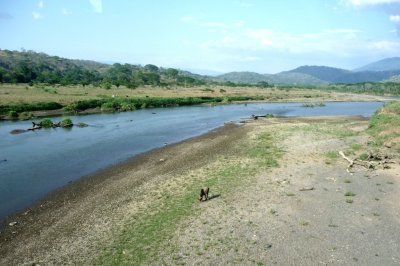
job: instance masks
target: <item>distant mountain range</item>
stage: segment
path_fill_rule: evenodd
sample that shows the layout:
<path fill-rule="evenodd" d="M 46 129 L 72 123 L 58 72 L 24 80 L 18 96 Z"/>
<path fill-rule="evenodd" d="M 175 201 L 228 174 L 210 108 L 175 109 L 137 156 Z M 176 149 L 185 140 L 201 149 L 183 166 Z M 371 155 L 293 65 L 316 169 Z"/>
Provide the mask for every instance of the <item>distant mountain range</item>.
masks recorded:
<path fill-rule="evenodd" d="M 398 81 L 400 73 L 400 57 L 393 57 L 374 62 L 353 70 L 348 70 L 324 66 L 301 66 L 295 69 L 274 74 L 261 74 L 253 72 L 232 72 L 217 76 L 216 78 L 225 81 L 255 84 L 261 82 L 266 82 L 276 84 L 292 84 L 313 85 L 335 83 L 355 83 L 370 82 L 393 81 Z"/>
<path fill-rule="evenodd" d="M 150 64 L 146 66 L 115 63 L 114 65 L 85 60 L 73 60 L 31 51 L 12 51 L 0 49 L 0 82 L 11 83 L 21 83 L 40 82 L 68 84 L 85 83 L 103 84 L 108 82 L 118 86 L 123 85 L 132 87 L 150 84 L 162 85 L 175 84 L 201 84 L 217 82 L 228 82 L 252 84 L 263 83 L 297 85 L 318 85 L 323 84 L 377 82 L 387 81 L 392 82 L 400 82 L 400 57 L 387 58 L 352 70 L 343 69 L 325 66 L 301 66 L 292 70 L 273 74 L 263 74 L 252 72 L 232 72 L 224 74 L 219 74 L 214 71 L 194 69 L 190 71 L 159 67 Z"/>

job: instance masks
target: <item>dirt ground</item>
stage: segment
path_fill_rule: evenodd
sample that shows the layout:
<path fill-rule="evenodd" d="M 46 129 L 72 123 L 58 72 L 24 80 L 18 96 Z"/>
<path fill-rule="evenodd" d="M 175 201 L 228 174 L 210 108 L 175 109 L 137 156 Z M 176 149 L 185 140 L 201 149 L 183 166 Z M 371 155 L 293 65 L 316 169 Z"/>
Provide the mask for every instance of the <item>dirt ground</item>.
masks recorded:
<path fill-rule="evenodd" d="M 398 164 L 392 165 L 393 169 L 372 171 L 357 167 L 353 175 L 346 172 L 347 162 L 338 158 L 334 164 L 328 165 L 323 154 L 328 151 L 345 150 L 350 144 L 367 142 L 365 136 L 341 138 L 298 131 L 286 138 L 283 143 L 286 152 L 280 160 L 280 167 L 258 175 L 252 185 L 244 187 L 228 197 L 217 198 L 201 206 L 202 212 L 200 219 L 185 220 L 172 242 L 178 245 L 164 253 L 164 261 L 168 264 L 211 265 L 329 265 L 400 265 L 400 206 L 399 202 L 400 184 L 400 169 Z M 291 120 L 279 125 L 268 125 L 267 127 L 279 128 L 283 131 L 296 125 L 322 122 L 301 119 L 297 121 Z M 367 124 L 364 120 L 347 123 L 354 130 L 366 129 Z M 355 194 L 352 203 L 347 203 L 345 193 L 350 191 Z"/>
<path fill-rule="evenodd" d="M 165 208 L 166 198 L 179 194 L 193 184 L 201 186 L 205 173 L 222 165 L 238 154 L 238 147 L 261 132 L 269 132 L 275 136 L 277 144 L 283 151 L 282 157 L 278 159 L 279 166 L 265 169 L 253 175 L 243 177 L 232 190 L 224 190 L 223 184 L 210 188 L 211 200 L 199 204 L 193 194 L 193 213 L 177 221 L 172 233 L 157 245 L 150 258 L 140 264 L 195 265 L 380 265 L 400 265 L 400 168 L 397 160 L 389 169 L 368 170 L 357 166 L 352 174 L 346 172 L 347 162 L 340 157 L 328 156 L 342 150 L 351 157 L 356 156 L 358 151 L 355 147 L 367 145 L 368 137 L 364 132 L 368 124 L 366 119 L 354 118 L 283 118 L 261 119 L 238 125 L 231 124 L 203 136 L 155 150 L 76 182 L 54 193 L 30 209 L 9 219 L 0 234 L 0 265 L 16 265 L 103 264 L 96 259 L 106 250 L 113 247 L 128 224 L 133 224 L 151 213 L 155 213 Z M 136 256 L 123 250 L 122 254 L 126 257 L 123 264 L 131 264 L 128 256 Z M 237 164 L 244 164 L 246 160 L 239 160 Z M 11 221 L 17 225 L 10 226 Z"/>

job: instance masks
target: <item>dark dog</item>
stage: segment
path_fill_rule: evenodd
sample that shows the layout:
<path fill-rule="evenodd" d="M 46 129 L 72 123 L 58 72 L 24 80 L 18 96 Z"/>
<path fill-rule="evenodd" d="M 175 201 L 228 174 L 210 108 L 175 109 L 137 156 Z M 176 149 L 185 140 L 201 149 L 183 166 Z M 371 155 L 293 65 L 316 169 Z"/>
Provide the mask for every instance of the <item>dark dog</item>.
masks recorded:
<path fill-rule="evenodd" d="M 209 189 L 207 186 L 206 188 L 202 188 L 200 192 L 200 194 L 199 201 L 203 201 L 203 197 L 206 199 L 204 200 L 208 200 Z"/>

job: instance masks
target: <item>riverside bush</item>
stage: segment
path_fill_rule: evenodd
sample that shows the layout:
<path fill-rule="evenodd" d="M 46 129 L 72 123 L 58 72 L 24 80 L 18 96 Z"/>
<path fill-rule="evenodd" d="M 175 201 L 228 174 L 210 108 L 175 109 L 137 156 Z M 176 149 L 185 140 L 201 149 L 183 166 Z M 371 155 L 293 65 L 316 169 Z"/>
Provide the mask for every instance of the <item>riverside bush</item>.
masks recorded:
<path fill-rule="evenodd" d="M 73 125 L 73 123 L 71 119 L 69 118 L 65 118 L 65 119 L 61 121 L 60 125 L 62 126 L 60 127 L 72 127 Z"/>
<path fill-rule="evenodd" d="M 49 128 L 52 127 L 53 123 L 51 120 L 52 119 L 46 118 L 45 118 L 40 121 L 40 125 L 45 128 Z"/>

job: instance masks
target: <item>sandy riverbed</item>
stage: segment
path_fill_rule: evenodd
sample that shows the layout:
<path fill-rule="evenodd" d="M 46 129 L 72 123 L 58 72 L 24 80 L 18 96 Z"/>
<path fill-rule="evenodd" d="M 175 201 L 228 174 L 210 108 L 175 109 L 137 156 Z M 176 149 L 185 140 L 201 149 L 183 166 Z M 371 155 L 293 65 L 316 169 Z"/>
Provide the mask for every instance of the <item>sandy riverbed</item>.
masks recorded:
<path fill-rule="evenodd" d="M 278 159 L 279 166 L 263 169 L 238 181 L 233 193 L 225 193 L 224 182 L 211 188 L 211 193 L 218 196 L 207 202 L 199 204 L 196 199 L 197 193 L 193 193 L 193 215 L 189 214 L 177 221 L 172 233 L 151 250 L 154 256 L 144 259 L 143 264 L 191 264 L 300 265 L 338 264 L 345 265 L 400 265 L 400 168 L 397 162 L 391 165 L 391 169 L 371 171 L 360 168 L 355 169 L 354 176 L 346 172 L 347 163 L 340 158 L 329 161 L 325 153 L 348 149 L 354 143 L 364 145 L 369 138 L 364 132 L 368 123 L 364 118 L 321 118 L 261 119 L 238 126 L 231 124 L 205 135 L 147 153 L 83 179 L 55 192 L 27 211 L 11 218 L 6 223 L 17 222 L 15 226 L 7 226 L 0 234 L 0 265 L 41 264 L 88 264 L 110 260 L 97 260 L 103 253 L 114 254 L 108 250 L 122 246 L 120 238 L 127 226 L 134 227 L 136 222 L 162 210 L 166 199 L 180 195 L 192 185 L 200 187 L 206 183 L 207 173 L 235 160 L 241 165 L 249 159 L 239 158 L 242 150 L 247 149 L 245 143 L 261 132 L 269 132 L 275 136 L 277 144 L 283 151 L 282 157 Z M 135 247 L 129 245 L 117 255 L 123 257 L 123 264 L 135 260 Z M 343 194 L 349 191 L 354 193 L 352 204 L 345 201 L 349 198 Z M 314 190 L 300 191 L 311 186 Z M 355 134 L 339 134 L 350 131 Z"/>

